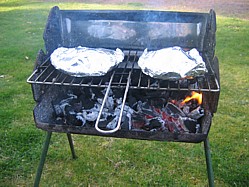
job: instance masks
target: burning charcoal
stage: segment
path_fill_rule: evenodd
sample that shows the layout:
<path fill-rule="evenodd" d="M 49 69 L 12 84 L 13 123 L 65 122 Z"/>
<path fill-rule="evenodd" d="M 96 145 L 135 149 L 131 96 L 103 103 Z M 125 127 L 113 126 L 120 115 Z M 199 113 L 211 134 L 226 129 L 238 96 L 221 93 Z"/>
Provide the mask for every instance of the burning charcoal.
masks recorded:
<path fill-rule="evenodd" d="M 142 111 L 142 105 L 143 105 L 142 101 L 138 101 L 137 104 L 137 111 L 140 112 Z"/>
<path fill-rule="evenodd" d="M 189 118 L 185 117 L 187 118 L 183 118 L 184 123 L 186 127 L 189 131 L 191 133 L 196 133 L 197 128 L 196 130 L 197 123 L 198 124 L 196 120 Z"/>
<path fill-rule="evenodd" d="M 150 119 L 157 116 L 152 110 L 143 109 L 142 112 L 146 115 L 144 116 L 148 119 Z"/>
<path fill-rule="evenodd" d="M 185 126 L 184 123 L 180 118 L 180 116 L 176 117 L 178 118 L 171 120 L 174 122 L 175 126 L 176 129 L 177 127 L 177 132 L 182 132 L 180 133 L 187 132 L 188 132 L 188 130 Z"/>
<path fill-rule="evenodd" d="M 67 98 L 71 100 L 72 99 L 77 99 L 77 95 L 76 95 L 71 92 L 70 94 L 70 92 L 67 94 L 69 98 Z"/>
<path fill-rule="evenodd" d="M 82 113 L 83 117 L 88 121 L 95 121 L 97 119 L 99 111 L 100 111 L 100 105 L 96 103 L 93 108 L 87 110 L 83 110 Z"/>
<path fill-rule="evenodd" d="M 131 123 L 130 125 L 131 121 L 130 123 L 130 118 L 126 116 L 125 117 L 125 118 L 123 122 L 122 123 L 121 129 L 126 130 L 131 130 Z"/>
<path fill-rule="evenodd" d="M 188 115 L 190 111 L 190 107 L 186 105 L 184 107 L 183 105 L 182 111 L 187 115 Z"/>
<path fill-rule="evenodd" d="M 57 104 L 53 102 L 52 104 L 54 109 L 54 111 L 56 115 L 56 116 L 61 117 L 63 117 L 65 114 L 65 108 L 66 106 L 70 106 L 70 102 L 74 99 L 77 99 L 77 96 L 70 93 L 69 95 L 68 93 L 68 97 L 69 98 L 63 99 Z"/>
<path fill-rule="evenodd" d="M 184 119 L 185 118 L 179 117 L 178 120 L 179 124 L 179 128 L 180 127 L 182 132 L 189 133 L 189 129 L 185 126 Z"/>
<path fill-rule="evenodd" d="M 82 99 L 82 107 L 87 110 L 93 108 L 95 103 L 95 102 L 89 99 L 90 98 L 84 98 L 86 99 Z"/>
<path fill-rule="evenodd" d="M 131 108 L 135 109 L 135 107 L 137 103 L 137 99 L 131 95 L 129 95 L 128 102 L 128 103 Z"/>
<path fill-rule="evenodd" d="M 94 107 L 94 102 L 90 100 L 86 99 L 85 100 L 82 104 L 83 108 L 87 110 L 88 109 L 90 109 Z"/>
<path fill-rule="evenodd" d="M 179 132 L 178 128 L 177 128 L 175 123 L 173 122 L 168 122 L 166 126 L 167 128 L 168 126 L 168 130 L 173 133 L 179 133 Z"/>
<path fill-rule="evenodd" d="M 192 118 L 193 119 L 198 119 L 202 117 L 203 115 L 204 117 L 204 111 L 200 106 L 190 112 L 188 115 L 188 117 Z"/>
<path fill-rule="evenodd" d="M 192 111 L 196 109 L 196 108 L 200 106 L 196 101 L 192 101 L 190 105 L 189 104 L 190 108 L 190 111 Z"/>
<path fill-rule="evenodd" d="M 97 101 L 101 106 L 103 102 L 103 98 L 97 98 Z"/>
<path fill-rule="evenodd" d="M 182 110 L 175 105 L 171 103 L 167 103 L 166 108 L 170 110 L 172 114 L 177 114 L 183 117 L 186 116 L 182 111 Z"/>
<path fill-rule="evenodd" d="M 133 113 L 132 118 L 132 126 L 133 128 L 138 129 L 142 128 L 146 123 L 145 116 L 143 114 L 139 113 Z"/>
<path fill-rule="evenodd" d="M 86 120 L 87 119 L 83 118 L 82 113 L 77 113 L 76 117 L 77 121 L 81 121 L 82 122 L 82 126 L 84 126 L 86 124 Z"/>
<path fill-rule="evenodd" d="M 119 98 L 115 99 L 115 105 L 117 106 L 122 104 L 122 98 Z"/>
<path fill-rule="evenodd" d="M 132 124 L 131 120 L 131 116 L 133 113 L 134 112 L 132 108 L 131 109 L 128 105 L 124 105 L 123 114 L 121 118 L 121 122 L 124 122 L 128 117 L 128 128 L 131 129 L 131 124 Z M 109 129 L 114 129 L 116 126 L 118 122 L 121 110 L 122 105 L 120 105 L 116 107 L 114 113 L 115 118 L 109 123 L 108 123 L 106 127 Z"/>
<path fill-rule="evenodd" d="M 114 100 L 112 96 L 108 96 L 110 97 L 107 97 L 107 99 L 105 103 L 105 107 L 108 109 L 113 110 L 114 108 Z"/>
<path fill-rule="evenodd" d="M 126 111 L 127 109 L 129 110 L 127 111 L 126 112 L 126 116 L 128 119 L 128 127 L 130 131 L 132 127 L 132 115 L 134 112 L 135 111 L 131 108 L 129 107 L 126 109 L 125 107 Z"/>
<path fill-rule="evenodd" d="M 73 110 L 76 112 L 80 112 L 82 109 L 82 102 L 75 99 L 74 99 L 70 102 L 70 106 L 71 105 Z"/>
<path fill-rule="evenodd" d="M 155 114 L 152 109 L 150 105 L 146 102 L 142 103 L 141 101 L 138 101 L 137 106 L 137 111 L 139 111 L 145 114 L 146 115 L 150 116 L 155 117 Z"/>
<path fill-rule="evenodd" d="M 130 107 L 128 105 L 124 105 L 123 114 L 123 116 L 126 116 L 131 119 L 131 115 L 133 114 L 134 110 Z M 118 108 L 119 111 L 119 107 L 121 110 L 121 106 L 120 106 L 116 108 Z"/>
<path fill-rule="evenodd" d="M 164 125 L 161 126 L 158 130 L 158 131 L 165 132 L 165 131 L 169 132 L 169 130 L 166 126 L 164 121 Z"/>
<path fill-rule="evenodd" d="M 83 110 L 82 114 L 84 118 L 88 121 L 95 121 L 97 119 L 99 111 L 95 110 Z"/>
<path fill-rule="evenodd" d="M 77 118 L 77 113 L 76 113 L 73 111 L 70 110 L 66 112 L 66 122 L 69 126 L 70 125 L 82 126 L 83 124 L 82 120 L 78 117 Z"/>
<path fill-rule="evenodd" d="M 154 118 L 150 120 L 149 119 L 149 124 L 144 126 L 143 129 L 149 131 L 153 129 L 157 129 L 162 127 L 164 124 L 164 122 L 161 118 L 157 117 L 158 118 Z"/>
<path fill-rule="evenodd" d="M 114 116 L 109 115 L 105 120 L 100 120 L 98 126 L 101 128 L 106 128 L 106 127 L 108 124 L 109 123 L 116 117 Z"/>
<path fill-rule="evenodd" d="M 106 125 L 106 128 L 109 129 L 115 129 L 116 125 L 117 126 L 119 116 L 118 118 L 118 116 L 114 116 L 116 117 L 110 122 Z"/>
<path fill-rule="evenodd" d="M 146 122 L 141 120 L 142 121 L 132 121 L 132 128 L 135 129 L 141 129 L 145 126 Z"/>

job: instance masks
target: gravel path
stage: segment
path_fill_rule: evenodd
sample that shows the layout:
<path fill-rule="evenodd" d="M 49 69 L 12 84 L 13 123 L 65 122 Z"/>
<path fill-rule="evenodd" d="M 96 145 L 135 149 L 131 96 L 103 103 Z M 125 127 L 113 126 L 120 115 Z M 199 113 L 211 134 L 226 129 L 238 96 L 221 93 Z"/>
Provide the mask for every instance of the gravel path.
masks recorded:
<path fill-rule="evenodd" d="M 225 16 L 242 18 L 245 19 L 249 19 L 249 0 L 232 0 L 234 1 L 228 0 L 200 0 L 196 1 L 182 0 L 153 0 L 155 1 L 147 0 L 76 0 L 76 1 L 81 2 L 90 3 L 113 4 L 126 4 L 130 3 L 139 6 L 139 4 L 146 8 L 152 8 L 168 10 L 191 11 L 209 12 L 210 8 L 215 10 L 217 15 Z M 64 2 L 76 2 L 72 0 L 71 0 L 61 0 Z M 48 1 L 59 2 L 58 0 L 42 0 L 44 1 Z"/>

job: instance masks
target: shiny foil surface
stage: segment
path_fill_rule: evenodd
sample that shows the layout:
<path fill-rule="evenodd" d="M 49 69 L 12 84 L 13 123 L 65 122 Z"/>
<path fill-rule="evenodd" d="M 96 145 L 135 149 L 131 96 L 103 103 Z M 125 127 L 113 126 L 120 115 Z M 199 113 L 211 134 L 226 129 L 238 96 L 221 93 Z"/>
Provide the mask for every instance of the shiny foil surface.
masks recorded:
<path fill-rule="evenodd" d="M 118 64 L 123 61 L 124 57 L 124 53 L 119 49 L 113 50 L 101 48 L 89 48 L 79 46 L 75 48 L 68 48 L 62 47 L 58 48 L 52 53 L 50 57 L 52 65 L 57 69 L 69 75 L 78 77 L 95 76 L 100 76 L 104 75 Z"/>
<path fill-rule="evenodd" d="M 197 50 L 194 48 L 188 51 L 184 51 L 181 47 L 170 47 L 155 51 L 148 51 L 146 48 L 137 63 L 144 73 L 152 77 L 167 80 L 176 80 L 186 78 L 190 78 L 202 75 L 206 73 L 207 71 L 205 63 Z"/>

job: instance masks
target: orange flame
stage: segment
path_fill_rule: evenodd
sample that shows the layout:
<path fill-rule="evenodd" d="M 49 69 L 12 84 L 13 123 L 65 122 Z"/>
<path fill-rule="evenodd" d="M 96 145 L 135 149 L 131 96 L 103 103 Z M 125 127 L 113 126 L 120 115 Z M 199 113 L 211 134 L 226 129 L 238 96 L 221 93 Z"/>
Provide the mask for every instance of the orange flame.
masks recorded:
<path fill-rule="evenodd" d="M 187 96 L 184 100 L 183 102 L 182 100 L 182 104 L 184 104 L 193 99 L 196 99 L 199 105 L 203 104 L 202 103 L 202 93 L 199 93 L 192 91 L 191 96 Z"/>

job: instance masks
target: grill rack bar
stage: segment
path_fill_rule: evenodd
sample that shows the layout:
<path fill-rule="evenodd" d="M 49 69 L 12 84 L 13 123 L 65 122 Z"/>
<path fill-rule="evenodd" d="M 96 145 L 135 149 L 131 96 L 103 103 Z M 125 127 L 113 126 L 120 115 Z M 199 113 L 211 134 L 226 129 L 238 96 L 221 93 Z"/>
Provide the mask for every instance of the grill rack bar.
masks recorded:
<path fill-rule="evenodd" d="M 119 64 L 113 71 L 109 72 L 104 76 L 94 77 L 76 77 L 68 75 L 59 71 L 55 69 L 51 63 L 49 58 L 42 63 L 31 75 L 27 80 L 28 83 L 34 84 L 57 85 L 72 86 L 89 87 L 94 87 L 107 88 L 112 74 L 113 72 L 113 80 L 111 86 L 113 88 L 125 88 L 127 83 L 127 79 L 130 74 L 130 89 L 147 89 L 152 90 L 185 91 L 213 92 L 219 92 L 220 90 L 219 84 L 214 72 L 210 66 L 211 72 L 207 73 L 203 76 L 192 79 L 186 79 L 174 81 L 155 79 L 143 74 L 137 63 L 139 56 L 143 53 L 140 51 L 124 51 L 125 55 L 124 61 Z M 210 65 L 208 62 L 207 65 Z"/>
<path fill-rule="evenodd" d="M 127 96 L 129 89 L 131 72 L 130 70 L 127 80 L 125 91 L 123 97 L 120 111 L 119 116 L 116 127 L 114 129 L 108 130 L 103 130 L 98 127 L 99 122 L 102 114 L 103 109 L 106 103 L 106 100 L 109 94 L 110 88 L 111 90 L 111 84 L 113 79 L 114 71 L 112 75 L 106 91 L 100 111 L 95 124 L 95 129 L 101 133 L 105 133 L 105 134 L 109 133 L 113 133 L 119 130 L 120 130 L 123 114 L 124 109 Z"/>

